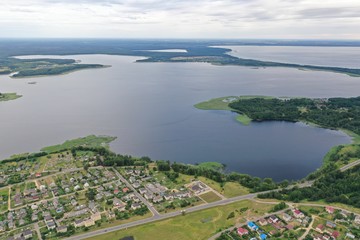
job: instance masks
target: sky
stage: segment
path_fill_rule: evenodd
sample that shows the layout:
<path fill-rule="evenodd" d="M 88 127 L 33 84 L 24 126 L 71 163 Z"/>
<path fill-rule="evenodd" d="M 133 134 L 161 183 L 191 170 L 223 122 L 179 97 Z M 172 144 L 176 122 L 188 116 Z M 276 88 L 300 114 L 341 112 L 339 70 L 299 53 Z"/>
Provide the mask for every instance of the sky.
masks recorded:
<path fill-rule="evenodd" d="M 1 0 L 0 9 L 0 37 L 7 38 L 40 38 L 44 37 L 55 38 L 165 38 L 180 38 L 253 39 L 339 39 L 360 40 L 360 0 L 35 0 Z"/>

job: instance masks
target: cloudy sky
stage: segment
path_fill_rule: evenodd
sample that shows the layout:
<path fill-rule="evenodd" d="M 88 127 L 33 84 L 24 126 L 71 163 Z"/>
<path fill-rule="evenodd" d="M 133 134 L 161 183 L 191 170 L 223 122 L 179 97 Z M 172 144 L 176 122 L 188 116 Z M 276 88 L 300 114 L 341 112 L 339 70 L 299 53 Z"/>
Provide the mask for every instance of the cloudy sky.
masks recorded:
<path fill-rule="evenodd" d="M 298 39 L 360 39 L 360 0 L 1 0 L 0 11 L 0 37 L 84 37 L 127 38 L 275 38 Z"/>

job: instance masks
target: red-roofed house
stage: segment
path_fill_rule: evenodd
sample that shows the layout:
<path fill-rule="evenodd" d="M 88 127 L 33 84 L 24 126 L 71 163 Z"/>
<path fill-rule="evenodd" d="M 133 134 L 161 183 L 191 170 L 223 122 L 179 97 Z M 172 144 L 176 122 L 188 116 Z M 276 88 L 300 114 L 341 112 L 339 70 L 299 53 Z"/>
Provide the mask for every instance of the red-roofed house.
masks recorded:
<path fill-rule="evenodd" d="M 334 239 L 337 239 L 339 237 L 340 233 L 338 231 L 334 231 L 331 235 Z"/>
<path fill-rule="evenodd" d="M 304 218 L 305 216 L 301 211 L 296 209 L 296 210 L 293 211 L 294 216 L 297 218 Z"/>
<path fill-rule="evenodd" d="M 237 229 L 238 234 L 241 236 L 249 234 L 248 230 L 240 227 L 240 228 Z"/>
<path fill-rule="evenodd" d="M 316 232 L 317 231 L 322 233 L 323 232 L 325 228 L 323 224 L 319 224 L 316 228 Z"/>
<path fill-rule="evenodd" d="M 41 173 L 37 173 L 36 172 L 35 177 L 41 177 L 42 176 Z"/>
<path fill-rule="evenodd" d="M 125 193 L 129 191 L 129 188 L 126 187 L 122 189 L 123 193 Z"/>
<path fill-rule="evenodd" d="M 325 207 L 326 212 L 330 213 L 328 214 L 333 214 L 334 212 L 334 208 L 330 206 L 326 206 L 328 207 Z"/>
<path fill-rule="evenodd" d="M 114 191 L 114 194 L 118 194 L 119 192 L 118 188 L 117 190 L 116 188 Z"/>

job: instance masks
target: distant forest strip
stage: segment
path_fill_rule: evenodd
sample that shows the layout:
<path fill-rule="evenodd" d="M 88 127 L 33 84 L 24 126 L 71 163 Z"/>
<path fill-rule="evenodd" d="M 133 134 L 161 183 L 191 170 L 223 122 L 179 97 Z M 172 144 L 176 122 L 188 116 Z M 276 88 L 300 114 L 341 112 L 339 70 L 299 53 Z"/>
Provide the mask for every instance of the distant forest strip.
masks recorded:
<path fill-rule="evenodd" d="M 82 69 L 95 68 L 105 67 L 104 65 L 98 64 L 82 64 L 76 63 L 75 59 L 50 59 L 46 58 L 40 59 L 28 59 L 6 58 L 0 58 L 0 74 L 8 74 L 15 73 L 11 76 L 15 78 L 20 77 L 30 77 L 34 76 L 55 75 L 67 73 L 73 71 Z"/>
<path fill-rule="evenodd" d="M 356 134 L 360 135 L 360 97 L 356 97 L 354 98 L 340 98 L 318 99 L 299 98 L 283 99 L 274 98 L 270 99 L 261 98 L 243 99 L 230 103 L 229 106 L 236 111 L 249 117 L 254 121 L 270 121 L 274 120 L 279 121 L 286 121 L 295 122 L 300 121 L 313 123 L 325 128 L 334 129 L 346 129 Z"/>
<path fill-rule="evenodd" d="M 101 54 L 122 55 L 142 57 L 147 57 L 136 62 L 205 62 L 217 65 L 233 65 L 253 67 L 282 67 L 321 71 L 327 71 L 345 74 L 356 77 L 360 76 L 360 69 L 337 67 L 319 66 L 283 63 L 240 58 L 235 57 L 227 54 L 232 49 L 227 49 L 226 45 L 279 46 L 360 46 L 360 41 L 349 41 L 345 42 L 337 41 L 286 41 L 272 40 L 264 42 L 259 40 L 250 41 L 240 40 L 227 41 L 215 40 L 175 40 L 171 41 L 151 40 L 124 40 L 114 39 L 110 40 L 90 39 L 85 40 L 78 39 L 70 40 L 55 39 L 47 41 L 39 40 L 15 40 L 0 40 L 0 74 L 7 74 L 19 71 L 19 65 L 23 65 L 32 62 L 36 65 L 41 60 L 29 59 L 15 59 L 11 56 L 32 55 L 63 55 L 86 54 Z M 65 64 L 72 65 L 76 63 L 71 59 L 41 59 L 45 62 L 52 62 L 52 64 L 64 65 Z M 75 70 L 63 68 L 52 71 L 44 72 L 39 74 L 56 74 Z M 155 52 L 146 50 L 163 50 L 165 49 L 183 49 L 188 52 Z M 21 67 L 21 70 L 35 69 L 36 66 L 31 67 Z M 22 75 L 31 74 L 35 75 L 36 72 L 26 72 Z M 209 47 L 210 46 L 220 46 L 226 47 Z M 84 66 L 76 69 L 84 68 L 88 68 Z"/>

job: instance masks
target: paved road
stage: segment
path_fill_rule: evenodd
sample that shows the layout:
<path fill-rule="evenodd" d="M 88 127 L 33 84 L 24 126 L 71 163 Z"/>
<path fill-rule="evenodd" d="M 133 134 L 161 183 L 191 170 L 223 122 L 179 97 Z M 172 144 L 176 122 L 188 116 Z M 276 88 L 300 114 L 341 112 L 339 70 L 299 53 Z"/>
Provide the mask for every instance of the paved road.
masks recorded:
<path fill-rule="evenodd" d="M 345 171 L 355 166 L 360 164 L 360 159 L 358 160 L 357 160 L 344 166 L 340 168 L 340 171 L 344 172 Z"/>
<path fill-rule="evenodd" d="M 160 215 L 158 211 L 140 194 L 118 171 L 114 168 L 113 169 L 114 171 L 121 181 L 125 183 L 127 187 L 131 189 L 134 193 L 148 208 L 151 212 L 152 212 L 153 216 L 158 216 Z"/>

